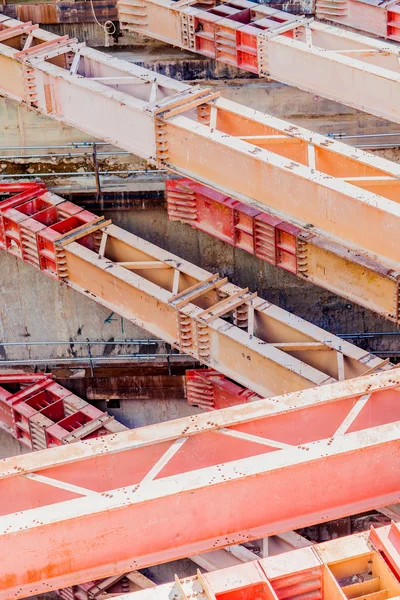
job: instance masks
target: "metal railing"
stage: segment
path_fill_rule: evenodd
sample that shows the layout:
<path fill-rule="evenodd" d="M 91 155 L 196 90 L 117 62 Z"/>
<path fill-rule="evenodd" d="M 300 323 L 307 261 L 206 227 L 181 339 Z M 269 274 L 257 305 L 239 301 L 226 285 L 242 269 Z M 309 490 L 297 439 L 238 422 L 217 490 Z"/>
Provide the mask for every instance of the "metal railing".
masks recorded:
<path fill-rule="evenodd" d="M 5 367 L 23 365 L 41 365 L 72 364 L 88 366 L 93 377 L 95 365 L 100 363 L 127 362 L 148 362 L 164 358 L 170 374 L 171 357 L 177 358 L 192 359 L 195 365 L 196 361 L 190 355 L 182 354 L 172 349 L 169 344 L 160 339 L 117 339 L 112 341 L 94 340 L 87 339 L 80 341 L 43 341 L 21 342 L 0 342 L 0 346 L 4 349 L 18 347 L 27 349 L 31 347 L 48 346 L 67 346 L 75 348 L 77 346 L 84 350 L 79 352 L 79 356 L 60 356 L 43 358 L 11 359 L 0 360 L 0 367 Z M 400 331 L 380 331 L 378 332 L 366 332 L 340 333 L 336 335 L 342 339 L 361 340 L 371 340 L 377 337 L 400 336 Z M 96 355 L 95 349 L 114 346 L 117 351 L 119 346 L 125 348 L 136 345 L 140 350 L 133 352 L 120 352 L 116 355 L 106 354 Z M 392 358 L 400 358 L 400 348 L 396 350 L 383 350 L 369 351 L 375 355 Z M 151 346 L 158 346 L 161 351 L 149 353 L 141 350 Z"/>
<path fill-rule="evenodd" d="M 0 344 L 3 349 L 9 348 L 22 347 L 26 349 L 31 347 L 46 346 L 66 346 L 73 347 L 78 346 L 86 350 L 78 356 L 60 356 L 44 358 L 12 359 L 6 359 L 0 360 L 0 367 L 6 367 L 22 365 L 31 365 L 29 366 L 41 365 L 72 364 L 89 366 L 92 378 L 93 377 L 95 365 L 99 363 L 126 362 L 148 362 L 161 359 L 165 359 L 169 374 L 171 374 L 171 357 L 179 357 L 192 358 L 187 355 L 183 355 L 171 349 L 169 345 L 162 340 L 158 339 L 138 340 L 133 339 L 116 340 L 112 341 L 92 340 L 88 339 L 84 341 L 45 341 L 23 342 L 4 342 Z M 139 346 L 139 351 L 121 353 L 120 351 L 116 356 L 108 355 L 97 355 L 93 352 L 94 348 L 106 347 L 108 346 L 121 347 L 135 346 Z M 150 353 L 146 352 L 140 352 L 141 348 L 158 345 L 163 351 Z M 193 359 L 193 363 L 197 362 Z"/>

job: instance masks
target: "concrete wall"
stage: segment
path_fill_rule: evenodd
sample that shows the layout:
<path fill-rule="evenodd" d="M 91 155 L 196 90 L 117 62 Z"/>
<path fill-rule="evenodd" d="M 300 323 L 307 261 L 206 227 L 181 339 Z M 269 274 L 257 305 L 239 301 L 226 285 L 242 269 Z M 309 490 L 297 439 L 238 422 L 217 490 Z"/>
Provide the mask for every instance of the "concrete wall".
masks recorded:
<path fill-rule="evenodd" d="M 21 444 L 4 430 L 0 429 L 0 459 L 18 455 L 29 452 L 29 449 Z"/>
<path fill-rule="evenodd" d="M 90 340 L 147 339 L 151 336 L 139 328 L 115 315 L 111 315 L 111 311 L 100 306 L 89 299 L 46 276 L 30 266 L 0 251 L 0 360 L 47 358 L 58 356 L 74 357 L 86 354 L 86 346 L 75 346 L 73 342 Z M 1 342 L 20 342 L 25 343 L 35 341 L 64 341 L 70 343 L 66 346 L 44 346 L 27 348 L 19 347 L 4 347 Z M 103 354 L 106 350 L 103 346 L 98 351 Z"/>

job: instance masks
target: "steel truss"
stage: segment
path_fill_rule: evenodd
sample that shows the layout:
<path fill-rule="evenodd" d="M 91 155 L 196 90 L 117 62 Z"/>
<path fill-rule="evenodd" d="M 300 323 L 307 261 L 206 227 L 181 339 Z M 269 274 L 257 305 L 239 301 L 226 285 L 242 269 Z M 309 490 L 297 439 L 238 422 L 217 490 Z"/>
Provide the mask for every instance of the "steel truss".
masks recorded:
<path fill-rule="evenodd" d="M 0 427 L 31 450 L 36 450 L 74 442 L 112 433 L 129 430 L 128 428 L 114 420 L 114 418 L 90 405 L 53 381 L 52 374 L 34 374 L 9 373 L 0 375 Z M 126 593 L 133 590 L 154 587 L 154 583 L 138 571 L 126 573 L 57 590 L 58 595 L 64 600 L 105 599 L 110 594 Z M 257 555 L 242 546 L 234 547 L 192 556 L 192 560 L 208 570 L 212 570 L 257 559 Z M 275 554 L 295 548 L 312 545 L 304 538 L 292 531 L 268 538 L 268 551 Z"/>
<path fill-rule="evenodd" d="M 246 0 L 229 0 L 217 6 L 200 7 L 190 2 L 176 2 L 172 0 L 117 0 L 121 27 L 127 31 L 139 33 L 229 64 L 247 71 L 285 83 L 393 121 L 400 123 L 400 113 L 397 108 L 400 100 L 399 83 L 400 79 L 399 50 L 397 46 L 301 17 L 296 16 Z M 366 5 L 356 0 L 317 0 L 317 14 L 326 5 L 342 6 L 348 3 L 360 6 L 360 14 Z M 397 32 L 400 31 L 400 9 L 397 5 Z M 368 5 L 366 9 L 379 12 L 378 6 Z"/>
<path fill-rule="evenodd" d="M 400 433 L 399 371 L 394 370 L 230 408 L 210 414 L 206 413 L 83 442 L 2 460 L 1 487 L 0 543 L 7 549 L 0 564 L 0 598 L 22 597 L 81 582 L 115 575 L 155 564 L 378 507 L 399 501 Z M 87 544 L 80 543 L 84 535 Z"/>
<path fill-rule="evenodd" d="M 224 99 L 206 89 L 194 88 L 106 55 L 77 43 L 14 20 L 0 17 L 0 64 L 2 75 L 0 93 L 60 121 L 71 125 L 136 154 L 154 164 L 162 165 L 249 204 L 344 246 L 343 252 L 354 251 L 376 261 L 397 276 L 400 241 L 398 234 L 400 211 L 398 203 L 400 167 L 393 163 Z"/>
<path fill-rule="evenodd" d="M 0 203 L 0 244 L 5 250 L 138 325 L 177 348 L 263 396 L 269 396 L 350 378 L 381 369 L 392 368 L 386 362 L 260 298 L 256 294 L 229 283 L 227 278 L 208 272 L 129 233 L 90 213 L 85 222 L 79 211 L 72 217 L 73 205 L 41 188 L 22 192 Z M 50 210 L 52 221 L 47 220 Z"/>

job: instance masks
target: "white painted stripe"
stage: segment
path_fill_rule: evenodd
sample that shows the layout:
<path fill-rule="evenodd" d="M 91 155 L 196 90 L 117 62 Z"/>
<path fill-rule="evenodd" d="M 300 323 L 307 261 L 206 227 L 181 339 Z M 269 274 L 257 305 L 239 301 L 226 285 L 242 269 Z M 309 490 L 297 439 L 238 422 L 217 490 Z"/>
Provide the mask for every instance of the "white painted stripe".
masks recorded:
<path fill-rule="evenodd" d="M 94 495 L 98 496 L 98 492 L 77 486 L 51 478 L 33 473 L 23 475 L 23 477 L 58 488 L 78 494 L 83 496 L 87 496 Z"/>
<path fill-rule="evenodd" d="M 153 481 L 154 479 L 165 466 L 178 451 L 187 440 L 187 437 L 179 438 L 174 441 L 170 447 L 159 460 L 146 475 L 141 481 L 141 485 L 150 481 Z"/>
<path fill-rule="evenodd" d="M 281 449 L 288 448 L 293 448 L 293 445 L 282 443 L 275 440 L 264 438 L 250 434 L 245 433 L 230 429 L 223 428 L 217 430 L 217 433 L 220 433 L 251 442 L 257 443 L 263 445 L 274 447 Z"/>
<path fill-rule="evenodd" d="M 366 394 L 361 397 L 356 403 L 350 411 L 346 417 L 336 431 L 333 436 L 334 437 L 345 434 L 351 425 L 355 420 L 365 406 L 371 395 L 372 394 Z"/>

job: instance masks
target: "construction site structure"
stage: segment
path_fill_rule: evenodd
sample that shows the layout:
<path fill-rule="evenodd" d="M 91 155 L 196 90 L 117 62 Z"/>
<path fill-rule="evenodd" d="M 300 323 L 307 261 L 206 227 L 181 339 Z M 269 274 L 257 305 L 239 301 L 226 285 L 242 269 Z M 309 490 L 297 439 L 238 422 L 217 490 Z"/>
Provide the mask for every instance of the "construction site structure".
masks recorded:
<path fill-rule="evenodd" d="M 6 0 L 0 8 L 0 12 L 9 17 L 20 19 L 24 21 L 31 21 L 45 25 L 61 24 L 92 23 L 101 23 L 112 34 L 112 29 L 108 24 L 109 21 L 118 21 L 118 16 L 116 0 L 95 0 L 94 4 L 83 0 L 65 0 L 48 3 L 41 2 L 16 4 L 12 4 Z"/>
<path fill-rule="evenodd" d="M 155 164 L 159 164 L 228 194 L 246 203 L 287 218 L 290 222 L 307 227 L 315 233 L 354 249 L 389 266 L 397 263 L 399 246 L 397 227 L 399 218 L 397 198 L 399 166 L 391 162 L 224 99 L 204 88 L 192 87 L 89 48 L 26 24 L 2 17 L 0 21 L 0 63 L 2 70 L 1 93 L 40 112 L 129 151 Z M 232 175 L 227 182 L 225 175 L 227 170 Z M 108 114 L 107 122 L 101 119 L 102 114 Z M 370 235 L 378 229 L 382 234 Z M 351 225 L 355 222 L 361 224 L 356 228 Z M 196 153 L 188 151 L 195 147 Z"/>
<path fill-rule="evenodd" d="M 20 374 L 0 374 L 0 427 L 31 450 L 38 450 L 109 434 L 123 431 L 128 429 L 116 421 L 113 417 L 94 407 L 55 382 L 50 374 L 41 374 L 25 375 Z"/>
<path fill-rule="evenodd" d="M 116 575 L 213 549 L 232 545 L 397 502 L 400 492 L 398 472 L 400 468 L 399 371 L 393 370 L 220 410 L 189 417 L 2 460 L 0 477 L 2 496 L 0 524 L 0 542 L 7 550 L 0 563 L 0 599 L 23 597 L 83 582 Z M 324 481 L 324 486 L 315 486 L 315 481 Z M 80 543 L 84 534 L 87 544 Z M 371 472 L 380 474 L 370 479 Z"/>
<path fill-rule="evenodd" d="M 31 451 L 92 438 L 129 429 L 105 413 L 101 412 L 56 383 L 50 373 L 38 374 L 6 373 L 0 375 L 0 427 Z M 131 572 L 79 584 L 56 590 L 62 600 L 101 600 L 113 595 L 121 594 L 156 586 L 153 582 L 137 570 Z M 255 560 L 258 556 L 241 545 L 216 551 L 192 556 L 192 560 L 207 570 L 214 570 L 226 566 Z M 268 554 L 275 554 L 295 548 L 311 545 L 306 539 L 294 532 L 268 537 Z"/>
<path fill-rule="evenodd" d="M 65 414 L 62 391 L 41 380 L 48 393 L 38 398 L 25 390 L 2 390 L 2 408 L 15 435 L 25 432 L 25 443 L 33 448 L 39 438 L 30 425 L 43 415 L 41 444 L 56 447 L 2 461 L 0 475 L 1 506 L 0 543 L 7 550 L 0 564 L 0 599 L 20 598 L 89 581 L 88 591 L 103 578 L 119 578 L 140 568 L 192 555 L 394 503 L 400 496 L 400 457 L 399 372 L 386 362 L 309 324 L 215 274 L 211 274 L 89 213 L 34 184 L 11 190 L 15 195 L 0 202 L 0 243 L 5 251 L 123 316 L 248 389 L 245 404 L 130 431 L 97 437 L 109 421 L 77 403 L 74 415 Z M 398 166 L 222 99 L 205 88 L 192 88 L 84 47 L 74 40 L 40 31 L 35 25 L 0 18 L 0 88 L 4 95 L 62 122 L 70 124 L 219 191 L 333 243 L 367 260 L 396 274 L 399 252 Z M 394 524 L 327 550 L 305 549 L 300 559 L 281 558 L 279 577 L 263 576 L 262 584 L 249 572 L 258 597 L 296 598 L 310 592 L 312 598 L 393 598 L 400 595 L 399 586 L 385 562 L 398 573 L 398 527 Z M 395 57 L 395 52 L 366 48 L 373 65 L 364 64 L 359 88 L 366 90 L 382 75 L 374 62 L 378 55 Z M 178 599 L 201 593 L 209 600 L 235 589 L 198 588 L 189 591 L 177 580 Z M 299 21 L 279 34 L 303 27 L 305 37 L 319 28 Z M 355 73 L 346 61 L 338 63 L 344 77 Z M 398 292 L 392 289 L 397 303 L 387 315 L 397 322 Z M 208 18 L 202 16 L 195 33 L 203 32 Z M 222 5 L 236 15 L 233 1 Z M 252 564 L 256 571 L 267 573 L 261 563 Z M 325 47 L 328 66 L 335 61 Z M 252 595 L 242 584 L 239 594 Z M 256 10 L 242 2 L 242 10 Z M 232 176 L 226 185 L 227 168 Z"/>
<path fill-rule="evenodd" d="M 375 312 L 396 323 L 400 323 L 399 302 L 399 274 L 338 244 L 328 241 L 304 228 L 299 227 L 282 219 L 227 196 L 208 187 L 188 179 L 181 178 L 166 181 L 168 215 L 170 220 L 183 222 L 194 228 L 205 232 L 233 246 L 244 250 L 260 259 L 341 296 Z"/>
<path fill-rule="evenodd" d="M 95 0 L 92 6 L 90 2 L 75 0 L 56 0 L 51 3 L 38 1 L 31 4 L 11 4 L 5 0 L 4 6 L 0 6 L 0 13 L 25 21 L 31 21 L 45 25 L 61 24 L 94 23 L 99 22 L 105 27 L 105 31 L 111 39 L 116 32 L 120 43 L 121 32 L 118 26 L 118 19 L 125 20 L 121 27 L 126 30 L 126 22 L 129 26 L 133 23 L 146 25 L 143 4 L 135 3 L 125 0 Z M 286 5 L 282 2 L 273 2 L 274 7 L 283 7 L 290 12 L 297 13 L 302 9 L 311 15 L 315 13 L 317 18 L 347 26 L 384 38 L 396 41 L 400 41 L 399 26 L 399 0 L 386 0 L 382 2 L 366 2 L 362 0 L 316 0 L 315 5 L 311 7 L 304 3 Z M 203 8 L 214 4 L 208 0 L 196 4 Z M 184 7 L 192 4 L 187 2 L 180 5 Z M 106 38 L 104 44 L 110 41 Z M 112 28 L 111 21 L 115 24 Z"/>
<path fill-rule="evenodd" d="M 399 50 L 397 46 L 338 28 L 284 12 L 247 0 L 230 0 L 214 6 L 167 0 L 118 0 L 118 7 L 121 26 L 126 31 L 139 33 L 212 58 L 243 70 L 309 91 L 389 120 L 400 123 L 400 113 L 397 108 L 399 93 Z M 353 4 L 366 5 L 358 0 L 353 0 Z"/>
<path fill-rule="evenodd" d="M 0 239 L 3 249 L 85 295 L 174 346 L 181 352 L 192 356 L 262 396 L 270 396 L 351 378 L 392 367 L 383 360 L 313 325 L 258 297 L 256 293 L 229 283 L 227 278 L 206 271 L 94 215 L 89 218 L 84 210 L 71 217 L 65 211 L 65 200 L 35 185 L 0 202 Z M 1 190 L 7 190 L 7 184 L 2 184 Z M 78 219 L 83 212 L 86 218 Z"/>

